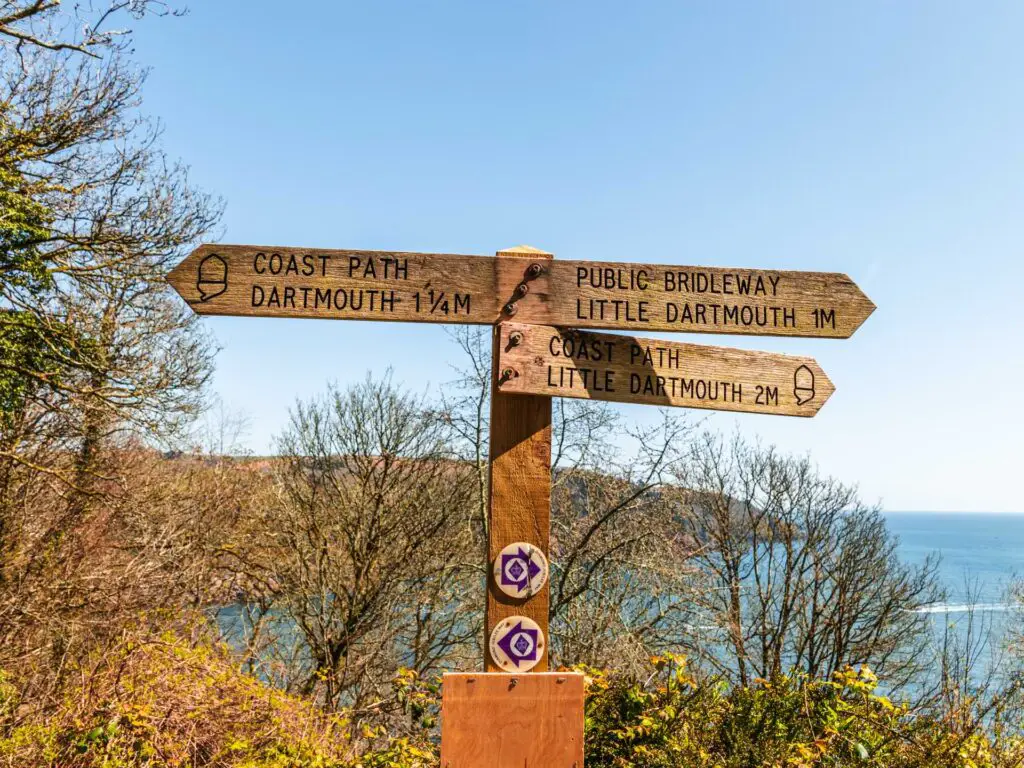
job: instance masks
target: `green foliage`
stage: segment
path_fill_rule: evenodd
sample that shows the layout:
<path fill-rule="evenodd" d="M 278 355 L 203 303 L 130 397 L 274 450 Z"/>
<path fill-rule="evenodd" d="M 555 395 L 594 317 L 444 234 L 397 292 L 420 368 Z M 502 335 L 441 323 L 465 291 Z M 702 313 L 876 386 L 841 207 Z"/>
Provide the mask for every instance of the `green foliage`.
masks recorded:
<path fill-rule="evenodd" d="M 397 701 L 409 717 L 414 728 L 429 732 L 437 726 L 440 708 L 440 682 L 436 679 L 424 679 L 414 670 L 404 668 L 399 671 L 394 683 Z"/>
<path fill-rule="evenodd" d="M 30 184 L 22 173 L 12 167 L 9 160 L 0 163 L 0 278 L 7 289 L 18 288 L 36 295 L 53 284 L 41 245 L 50 235 L 50 226 L 53 220 L 51 212 L 36 196 L 40 194 L 40 183 Z M 4 120 L 0 120 L 0 129 L 9 137 L 10 131 Z"/>
<path fill-rule="evenodd" d="M 797 675 L 730 689 L 713 682 L 699 682 L 688 674 L 684 657 L 670 656 L 652 660 L 653 672 L 647 680 L 628 679 L 590 670 L 586 709 L 587 767 L 720 768 L 784 767 L 789 768 L 845 767 L 854 768 L 994 768 L 1018 764 L 1024 754 L 1021 739 L 1004 739 L 997 745 L 981 730 L 956 731 L 951 724 L 894 703 L 877 692 L 878 680 L 868 667 L 846 668 L 827 681 Z"/>
<path fill-rule="evenodd" d="M 391 765 L 418 768 L 436 764 L 436 752 L 431 744 L 388 736 L 381 727 L 354 724 L 347 714 L 327 714 L 301 698 L 287 694 L 240 672 L 228 649 L 218 644 L 194 644 L 171 632 L 158 638 L 130 639 L 76 667 L 58 712 L 15 717 L 19 697 L 16 687 L 0 672 L 0 764 L 7 766 L 59 766 L 66 768 L 158 768 L 174 766 L 219 766 L 235 768 L 380 768 Z"/>
<path fill-rule="evenodd" d="M 239 672 L 226 647 L 190 643 L 171 633 L 156 640 L 127 642 L 77 669 L 60 711 L 44 716 L 14 716 L 21 700 L 14 682 L 0 673 L 0 764 L 11 766 L 60 766 L 70 768 L 153 768 L 202 765 L 235 768 L 431 768 L 438 765 L 437 731 L 440 691 L 438 680 L 423 680 L 412 671 L 402 670 L 395 681 L 395 709 L 380 723 L 355 722 L 351 713 L 327 714 L 301 698 L 284 693 Z M 583 668 L 587 678 L 585 736 L 587 768 L 998 768 L 1021 764 L 1024 748 L 1019 736 L 995 738 L 981 729 L 958 730 L 952 720 L 940 720 L 879 695 L 877 679 L 867 667 L 845 669 L 829 680 L 814 680 L 798 675 L 731 689 L 718 682 L 697 680 L 681 655 L 654 658 L 646 679 Z M 393 719 L 396 712 L 408 718 L 404 726 Z"/>
<path fill-rule="evenodd" d="M 10 681 L 9 676 L 0 669 L 0 724 L 10 718 L 16 709 L 20 701 L 19 691 L 15 685 Z"/>
<path fill-rule="evenodd" d="M 60 358 L 74 353 L 66 344 L 65 334 L 71 330 L 60 324 L 53 324 L 48 331 L 39 316 L 26 311 L 0 310 L 0 410 L 5 420 L 9 419 L 22 407 L 27 396 L 44 382 L 55 385 L 59 382 L 63 368 Z"/>
<path fill-rule="evenodd" d="M 582 669 L 588 676 L 585 727 L 585 738 L 588 766 L 617 766 L 643 765 L 659 768 L 677 765 L 689 755 L 700 750 L 694 743 L 689 729 L 691 724 L 684 716 L 698 710 L 707 712 L 718 697 L 714 689 L 698 686 L 687 673 L 685 661 L 682 657 L 669 656 L 652 660 L 654 667 L 653 675 L 643 684 L 626 677 L 611 676 L 598 670 Z"/>
<path fill-rule="evenodd" d="M 0 163 L 0 295 L 8 305 L 15 299 L 23 304 L 40 300 L 45 291 L 54 285 L 41 245 L 49 236 L 53 215 L 38 198 L 41 192 L 41 182 L 29 183 L 24 174 L 14 167 L 14 162 L 24 158 L 16 151 L 12 157 L 8 152 Z M 20 407 L 33 385 L 35 374 L 47 372 L 52 362 L 52 351 L 45 328 L 35 312 L 8 306 L 0 319 L 0 409 L 6 421 Z M 0 117 L 0 134 L 5 137 L 5 145 L 10 144 L 14 131 L 8 122 Z M 27 149 L 22 142 L 15 142 L 23 153 Z"/>

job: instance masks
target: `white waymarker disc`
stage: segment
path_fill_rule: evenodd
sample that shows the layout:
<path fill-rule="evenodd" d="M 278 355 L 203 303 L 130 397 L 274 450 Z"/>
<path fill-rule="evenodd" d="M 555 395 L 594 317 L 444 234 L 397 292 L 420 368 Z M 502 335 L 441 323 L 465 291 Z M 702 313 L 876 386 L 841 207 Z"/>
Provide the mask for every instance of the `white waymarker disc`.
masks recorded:
<path fill-rule="evenodd" d="M 539 547 L 524 542 L 517 542 L 504 547 L 494 561 L 492 571 L 495 584 L 505 595 L 514 598 L 528 598 L 536 594 L 542 589 L 548 578 L 549 566 L 547 559 Z"/>
<path fill-rule="evenodd" d="M 521 616 L 512 616 L 501 621 L 492 631 L 489 642 L 491 657 L 500 668 L 507 672 L 524 672 L 533 668 L 543 656 L 545 649 L 545 637 L 538 624 L 530 618 Z"/>

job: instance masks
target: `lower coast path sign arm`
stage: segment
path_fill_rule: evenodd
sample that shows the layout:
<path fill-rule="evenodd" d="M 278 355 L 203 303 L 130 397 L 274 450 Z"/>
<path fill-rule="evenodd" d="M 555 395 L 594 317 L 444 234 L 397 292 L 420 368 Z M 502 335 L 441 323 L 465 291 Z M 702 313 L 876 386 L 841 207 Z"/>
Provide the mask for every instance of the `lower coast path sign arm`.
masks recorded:
<path fill-rule="evenodd" d="M 580 261 L 513 259 L 471 255 L 224 245 L 202 245 L 173 270 L 167 279 L 199 314 L 490 324 L 507 320 L 552 326 L 633 331 L 665 331 L 843 338 L 849 337 L 876 307 L 847 276 L 841 274 Z"/>
<path fill-rule="evenodd" d="M 677 406 L 793 416 L 814 416 L 835 390 L 831 381 L 813 358 L 639 338 L 631 336 L 560 329 L 552 327 L 504 323 L 500 326 L 498 391 L 504 395 L 521 393 L 668 406 Z"/>

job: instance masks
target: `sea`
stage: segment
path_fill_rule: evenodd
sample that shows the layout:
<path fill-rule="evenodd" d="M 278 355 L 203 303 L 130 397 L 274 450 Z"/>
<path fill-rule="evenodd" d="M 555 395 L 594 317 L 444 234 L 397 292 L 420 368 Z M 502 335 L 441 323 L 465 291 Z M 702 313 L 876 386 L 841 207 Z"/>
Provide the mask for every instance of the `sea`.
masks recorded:
<path fill-rule="evenodd" d="M 1024 577 L 1024 514 L 982 513 L 887 512 L 885 516 L 888 529 L 899 538 L 898 555 L 904 562 L 920 564 L 932 553 L 940 557 L 938 575 L 949 596 L 945 602 L 931 606 L 928 610 L 939 613 L 963 613 L 973 607 L 976 612 L 1007 612 L 1012 608 L 1007 598 L 1007 590 L 1015 578 Z"/>
<path fill-rule="evenodd" d="M 1024 605 L 1013 598 L 1011 590 L 1015 581 L 1024 579 L 1024 513 L 980 513 L 889 512 L 885 515 L 888 529 L 898 537 L 898 555 L 904 562 L 922 564 L 931 554 L 939 557 L 937 575 L 947 594 L 945 600 L 920 609 L 931 620 L 933 640 L 937 650 L 953 638 L 957 652 L 950 654 L 960 660 L 970 659 L 970 678 L 980 691 L 986 680 L 997 688 L 1008 682 L 1019 664 L 1011 660 L 1019 655 L 1010 651 L 1012 645 L 1019 647 L 1024 631 Z"/>

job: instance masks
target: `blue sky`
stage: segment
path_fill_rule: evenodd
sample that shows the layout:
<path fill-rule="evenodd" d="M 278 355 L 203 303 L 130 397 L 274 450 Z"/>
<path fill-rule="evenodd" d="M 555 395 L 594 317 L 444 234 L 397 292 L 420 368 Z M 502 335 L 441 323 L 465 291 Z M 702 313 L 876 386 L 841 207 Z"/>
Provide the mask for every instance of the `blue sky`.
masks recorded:
<path fill-rule="evenodd" d="M 860 486 L 863 496 L 890 509 L 1024 511 L 1015 476 L 1024 461 L 1024 50 L 1024 4 L 1017 2 L 698 3 L 514 2 L 306 2 L 298 14 L 278 2 L 195 2 L 188 17 L 147 22 L 138 29 L 137 58 L 152 67 L 144 107 L 165 124 L 164 147 L 191 166 L 195 183 L 225 198 L 224 243 L 482 253 L 526 242 L 564 258 L 846 272 L 879 307 L 850 340 L 675 335 L 665 338 L 813 355 L 833 379 L 838 391 L 815 419 L 716 414 L 710 424 L 759 436 L 789 451 L 811 454 L 825 471 Z M 368 322 L 214 318 L 203 320 L 222 346 L 214 386 L 227 405 L 250 416 L 249 447 L 268 452 L 295 399 L 393 367 L 395 377 L 417 391 L 448 380 L 457 354 L 440 327 Z M 623 414 L 639 422 L 656 418 L 656 410 L 628 405 Z"/>

